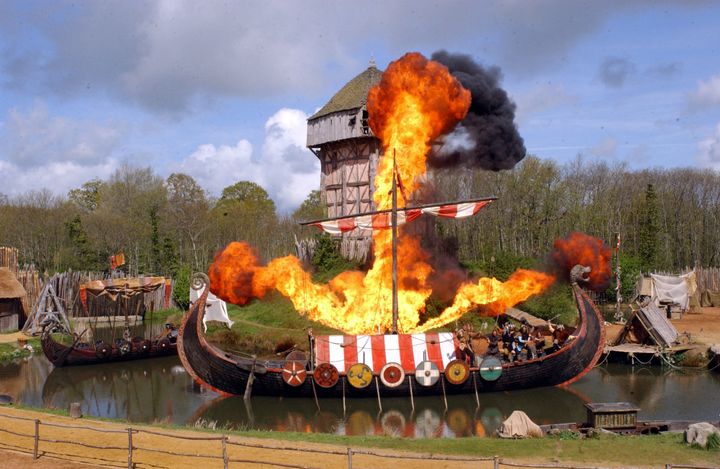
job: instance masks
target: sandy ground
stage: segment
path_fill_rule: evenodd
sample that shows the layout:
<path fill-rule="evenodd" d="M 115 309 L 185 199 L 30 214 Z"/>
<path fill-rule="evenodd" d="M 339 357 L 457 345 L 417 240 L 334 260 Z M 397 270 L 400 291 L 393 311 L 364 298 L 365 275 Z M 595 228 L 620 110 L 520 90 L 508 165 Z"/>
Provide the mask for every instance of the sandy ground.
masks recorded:
<path fill-rule="evenodd" d="M 4 334 L 0 334 L 0 343 L 8 343 L 17 344 L 17 340 L 20 338 L 24 338 L 27 339 L 31 337 L 27 336 L 21 332 L 16 332 L 14 333 Z"/>
<path fill-rule="evenodd" d="M 128 441 L 126 426 L 121 423 L 83 420 L 9 407 L 0 407 L 0 429 L 31 435 L 35 434 L 33 419 L 41 419 L 40 433 L 41 439 L 56 440 L 67 440 L 97 446 L 125 447 L 122 449 L 98 449 L 64 443 L 39 441 L 40 458 L 35 461 L 24 454 L 32 454 L 33 438 L 0 432 L 0 467 L 47 468 L 92 467 L 127 467 Z M 132 425 L 141 432 L 133 434 L 133 460 L 136 468 L 175 468 L 196 466 L 206 468 L 223 468 L 222 460 L 199 457 L 166 455 L 145 449 L 158 449 L 195 455 L 206 455 L 221 456 L 221 442 L 203 440 L 198 438 L 215 438 L 221 435 L 187 430 L 163 429 L 138 425 Z M 229 459 L 239 459 L 247 462 L 231 462 L 230 467 L 270 468 L 272 463 L 296 465 L 311 468 L 347 468 L 347 456 L 300 452 L 296 449 L 313 449 L 346 452 L 346 447 L 333 445 L 248 438 L 232 436 L 229 441 L 266 446 L 262 448 L 228 445 Z M 422 469 L 451 469 L 474 468 L 489 469 L 493 466 L 492 461 L 474 462 L 389 459 L 368 455 L 354 454 L 353 467 L 363 468 Z M 402 453 L 373 448 L 373 452 L 396 456 L 400 454 L 422 456 L 416 453 Z M 194 439 L 180 439 L 147 433 L 146 430 Z M 88 428 L 59 428 L 51 424 L 69 425 Z M 89 429 L 99 429 L 116 433 L 101 433 Z M 90 466 L 74 464 L 70 461 L 89 463 Z M 21 417 L 32 420 L 16 420 L 7 417 Z"/>
<path fill-rule="evenodd" d="M 720 308 L 716 307 L 699 308 L 699 313 L 688 313 L 683 315 L 682 319 L 671 321 L 679 333 L 689 333 L 692 342 L 697 342 L 709 345 L 714 344 L 720 344 Z"/>
<path fill-rule="evenodd" d="M 6 469 L 23 469 L 27 468 L 40 469 L 68 469 L 83 468 L 90 469 L 104 467 L 102 466 L 83 464 L 79 464 L 78 462 L 69 460 L 47 457 L 36 460 L 30 455 L 13 450 L 4 450 L 0 449 L 0 457 L 2 467 Z"/>
<path fill-rule="evenodd" d="M 683 314 L 682 319 L 671 320 L 671 322 L 680 334 L 685 334 L 689 339 L 690 343 L 695 343 L 707 345 L 720 344 L 720 308 L 714 307 L 707 307 L 703 308 L 698 308 L 697 312 Z M 608 342 L 612 342 L 623 331 L 623 326 L 618 324 L 606 324 L 606 334 Z"/>

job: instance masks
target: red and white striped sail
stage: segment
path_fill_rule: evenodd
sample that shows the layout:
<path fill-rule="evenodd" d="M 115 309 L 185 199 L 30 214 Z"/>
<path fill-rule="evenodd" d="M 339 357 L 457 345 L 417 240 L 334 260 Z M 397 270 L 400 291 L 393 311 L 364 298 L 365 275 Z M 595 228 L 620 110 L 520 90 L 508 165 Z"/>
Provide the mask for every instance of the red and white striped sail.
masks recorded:
<path fill-rule="evenodd" d="M 406 372 L 413 372 L 422 361 L 429 360 L 435 363 L 442 372 L 449 362 L 455 358 L 455 353 L 458 343 L 453 333 L 447 332 L 434 333 L 379 335 L 342 335 L 314 336 L 314 353 L 315 363 L 330 363 L 343 373 L 355 363 L 363 363 L 370 367 L 375 373 L 379 373 L 383 366 L 387 363 L 394 362 L 400 364 Z"/>
<path fill-rule="evenodd" d="M 355 216 L 320 222 L 312 223 L 312 225 L 320 228 L 324 231 L 331 234 L 338 234 L 351 231 L 357 228 L 367 230 L 390 228 L 391 224 L 391 212 L 384 212 L 375 214 Z M 397 224 L 398 226 L 414 220 L 422 214 L 420 209 L 397 211 Z"/>
<path fill-rule="evenodd" d="M 476 201 L 448 204 L 441 204 L 415 208 L 397 209 L 397 226 L 413 221 L 423 214 L 447 218 L 463 218 L 475 215 L 495 199 L 488 199 Z M 379 213 L 350 216 L 336 219 L 308 223 L 315 226 L 330 234 L 339 234 L 357 229 L 371 230 L 378 229 L 386 229 L 391 227 L 391 212 L 385 211 Z"/>

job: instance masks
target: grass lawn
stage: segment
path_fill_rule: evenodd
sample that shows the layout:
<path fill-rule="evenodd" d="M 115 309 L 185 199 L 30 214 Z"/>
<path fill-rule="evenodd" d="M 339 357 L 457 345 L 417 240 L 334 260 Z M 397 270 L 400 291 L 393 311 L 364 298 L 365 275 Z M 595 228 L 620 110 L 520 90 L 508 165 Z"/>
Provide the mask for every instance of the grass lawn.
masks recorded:
<path fill-rule="evenodd" d="M 647 436 L 623 436 L 603 435 L 595 438 L 577 439 L 565 439 L 561 436 L 553 436 L 537 439 L 508 440 L 495 438 L 410 439 L 394 437 L 338 436 L 318 433 L 314 434 L 252 431 L 238 432 L 238 434 L 255 437 L 334 444 L 353 447 L 369 447 L 429 453 L 491 457 L 496 455 L 509 460 L 528 461 L 568 461 L 599 465 L 609 463 L 638 466 L 661 466 L 667 464 L 700 464 L 717 466 L 720 459 L 720 451 L 691 448 L 683 442 L 683 435 L 678 433 Z"/>
<path fill-rule="evenodd" d="M 307 349 L 307 328 L 312 327 L 314 334 L 331 334 L 339 332 L 302 316 L 294 308 L 290 301 L 278 294 L 272 294 L 261 300 L 255 300 L 247 305 L 240 307 L 228 303 L 228 315 L 235 323 L 230 331 L 223 325 L 209 324 L 208 329 L 208 336 L 210 340 L 219 344 L 228 349 L 238 350 L 263 356 L 274 354 L 279 343 L 284 350 L 294 344 L 303 349 Z"/>
<path fill-rule="evenodd" d="M 0 343 L 0 362 L 8 361 L 14 359 L 27 357 L 31 355 L 30 351 L 26 349 L 17 348 L 17 343 Z M 30 345 L 36 353 L 41 352 L 40 338 L 32 338 L 28 340 L 28 345 Z"/>

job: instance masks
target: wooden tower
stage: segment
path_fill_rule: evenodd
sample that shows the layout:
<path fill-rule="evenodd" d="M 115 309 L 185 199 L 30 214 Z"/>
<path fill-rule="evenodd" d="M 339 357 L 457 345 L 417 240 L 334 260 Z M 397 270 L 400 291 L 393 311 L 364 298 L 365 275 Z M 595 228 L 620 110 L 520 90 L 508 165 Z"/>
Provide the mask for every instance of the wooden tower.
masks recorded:
<path fill-rule="evenodd" d="M 373 134 L 368 124 L 367 98 L 370 88 L 380 81 L 382 73 L 371 60 L 369 67 L 350 81 L 333 96 L 321 109 L 308 119 L 307 136 L 307 146 L 321 161 L 321 176 L 320 185 L 323 199 L 327 206 L 328 219 L 375 210 L 372 195 L 374 191 L 374 182 L 378 161 L 382 151 L 380 141 Z M 342 255 L 349 259 L 365 260 L 369 254 L 371 243 L 371 232 L 367 230 L 355 230 L 342 235 L 341 246 Z"/>

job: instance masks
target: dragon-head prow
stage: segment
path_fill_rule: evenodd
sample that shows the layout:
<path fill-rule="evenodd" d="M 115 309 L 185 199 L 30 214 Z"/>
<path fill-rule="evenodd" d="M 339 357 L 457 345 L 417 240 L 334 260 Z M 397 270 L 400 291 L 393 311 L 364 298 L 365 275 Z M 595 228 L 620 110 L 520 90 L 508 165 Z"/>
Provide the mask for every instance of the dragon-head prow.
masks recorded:
<path fill-rule="evenodd" d="M 573 267 L 570 271 L 570 281 L 572 285 L 576 285 L 580 282 L 588 282 L 590 279 L 588 274 L 592 271 L 591 267 L 578 264 Z"/>

